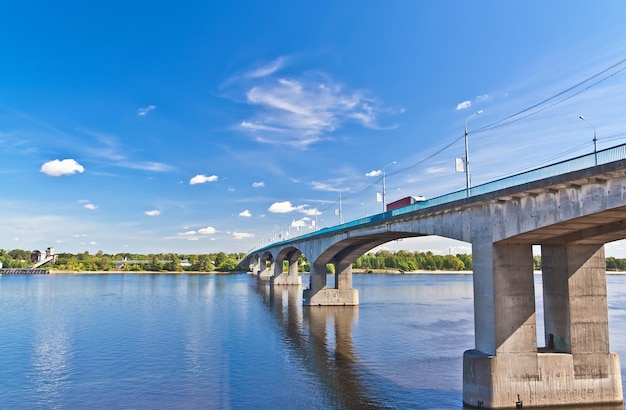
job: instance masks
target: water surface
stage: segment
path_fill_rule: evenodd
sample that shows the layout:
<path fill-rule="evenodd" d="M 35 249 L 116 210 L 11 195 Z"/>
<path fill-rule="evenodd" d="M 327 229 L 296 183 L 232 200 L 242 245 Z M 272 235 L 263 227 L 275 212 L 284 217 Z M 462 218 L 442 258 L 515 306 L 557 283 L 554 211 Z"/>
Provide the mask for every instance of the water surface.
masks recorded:
<path fill-rule="evenodd" d="M 401 409 L 462 409 L 462 351 L 474 348 L 472 279 L 470 275 L 354 275 L 354 286 L 360 290 L 360 307 L 303 307 L 301 287 L 281 287 L 274 290 L 249 275 L 53 275 L 37 276 L 5 275 L 0 278 L 0 409 L 157 408 L 247 409 L 251 408 L 336 409 L 388 408 Z M 624 381 L 626 350 L 626 275 L 607 276 L 611 339 L 611 350 L 621 355 Z M 540 322 L 541 297 L 537 301 Z"/>

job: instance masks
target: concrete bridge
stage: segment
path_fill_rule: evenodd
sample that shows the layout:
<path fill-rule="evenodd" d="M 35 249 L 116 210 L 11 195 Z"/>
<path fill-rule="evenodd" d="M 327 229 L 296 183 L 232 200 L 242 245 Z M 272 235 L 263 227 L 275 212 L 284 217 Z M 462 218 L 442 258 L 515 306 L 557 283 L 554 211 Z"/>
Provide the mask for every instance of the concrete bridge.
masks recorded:
<path fill-rule="evenodd" d="M 298 259 L 303 254 L 310 263 L 310 283 L 303 295 L 304 305 L 359 305 L 358 291 L 352 287 L 352 263 L 370 249 L 389 241 L 410 237 L 436 235 L 472 243 L 474 296 L 475 348 L 464 353 L 463 400 L 468 405 L 487 408 L 503 408 L 622 403 L 623 396 L 619 357 L 609 349 L 604 243 L 626 238 L 626 144 L 615 147 L 475 187 L 469 192 L 461 191 L 273 244 L 250 253 L 246 259 L 252 272 L 276 285 L 299 284 Z M 537 347 L 532 245 L 541 246 L 543 281 L 545 347 Z M 335 266 L 335 284 L 329 288 L 326 284 L 327 263 Z M 289 265 L 287 272 L 283 273 L 283 261 Z"/>

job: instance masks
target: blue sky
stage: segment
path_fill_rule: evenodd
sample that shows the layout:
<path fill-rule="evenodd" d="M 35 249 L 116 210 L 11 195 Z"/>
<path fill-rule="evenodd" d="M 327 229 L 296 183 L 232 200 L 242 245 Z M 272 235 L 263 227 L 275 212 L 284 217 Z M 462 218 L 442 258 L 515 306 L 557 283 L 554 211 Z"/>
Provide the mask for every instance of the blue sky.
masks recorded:
<path fill-rule="evenodd" d="M 468 120 L 473 185 L 592 151 L 593 128 L 578 118 L 581 114 L 597 128 L 599 150 L 626 142 L 626 4 L 622 1 L 357 1 L 302 2 L 246 1 L 120 2 L 7 2 L 0 13 L 0 193 L 0 248 L 43 249 L 52 245 L 60 252 L 206 253 L 219 251 L 244 252 L 273 236 L 310 232 L 316 219 L 318 228 L 339 223 L 335 211 L 340 193 L 345 221 L 380 212 L 383 206 L 375 201 L 382 184 L 379 171 L 386 166 L 388 202 L 409 195 L 437 196 L 465 187 L 465 175 L 454 171 L 454 158 L 464 156 L 463 131 L 465 119 L 480 109 L 483 113 Z M 388 244 L 393 248 L 469 253 L 469 245 L 434 237 Z M 481 128 L 545 101 L 504 126 Z M 608 244 L 607 255 L 626 257 L 625 243 Z"/>

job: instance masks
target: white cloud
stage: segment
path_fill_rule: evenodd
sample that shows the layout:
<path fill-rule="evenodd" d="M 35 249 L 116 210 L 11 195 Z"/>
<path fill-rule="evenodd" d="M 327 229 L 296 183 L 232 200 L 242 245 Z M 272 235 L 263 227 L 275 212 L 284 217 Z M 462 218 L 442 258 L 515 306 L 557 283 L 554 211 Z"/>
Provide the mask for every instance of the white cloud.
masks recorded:
<path fill-rule="evenodd" d="M 289 213 L 298 210 L 298 207 L 294 207 L 291 203 L 290 201 L 286 201 L 282 202 L 276 202 L 271 205 L 268 209 L 269 212 L 274 213 Z"/>
<path fill-rule="evenodd" d="M 145 116 L 150 112 L 155 109 L 156 109 L 156 106 L 154 105 L 149 105 L 146 107 L 142 107 L 138 109 L 138 111 L 137 115 L 140 116 Z"/>
<path fill-rule="evenodd" d="M 193 230 L 189 230 L 191 231 L 181 232 L 183 233 L 178 233 L 179 236 L 192 236 L 196 234 L 197 232 Z"/>
<path fill-rule="evenodd" d="M 382 170 L 374 170 L 365 174 L 365 176 L 370 177 L 374 177 L 382 175 Z"/>
<path fill-rule="evenodd" d="M 266 186 L 265 185 L 265 183 L 261 181 L 262 182 L 255 182 L 251 185 L 255 188 L 258 188 Z"/>
<path fill-rule="evenodd" d="M 240 129 L 251 132 L 258 142 L 277 144 L 288 144 L 296 147 L 305 148 L 310 144 L 329 138 L 325 135 L 332 133 L 348 122 L 355 122 L 367 128 L 379 128 L 379 118 L 382 113 L 390 114 L 391 110 L 380 108 L 375 100 L 369 97 L 362 91 L 346 89 L 344 85 L 336 83 L 324 74 L 302 74 L 290 78 L 274 76 L 282 66 L 282 60 L 278 59 L 272 64 L 252 72 L 244 78 L 239 79 L 245 82 L 247 102 L 256 110 L 251 118 L 239 122 Z"/>
<path fill-rule="evenodd" d="M 219 178 L 215 175 L 208 176 L 200 174 L 199 174 L 190 179 L 189 183 L 190 185 L 199 184 L 210 182 L 216 182 Z"/>
<path fill-rule="evenodd" d="M 94 204 L 88 203 L 84 205 L 84 208 L 91 210 L 94 210 L 98 208 L 98 206 Z"/>
<path fill-rule="evenodd" d="M 249 210 L 247 210 L 247 209 L 239 213 L 239 216 L 242 217 L 250 217 L 252 216 Z"/>
<path fill-rule="evenodd" d="M 69 175 L 73 174 L 77 172 L 80 173 L 84 172 L 84 167 L 77 162 L 73 159 L 68 159 L 60 160 L 56 159 L 45 163 L 41 166 L 40 172 L 44 173 L 50 176 L 56 176 Z"/>
<path fill-rule="evenodd" d="M 299 227 L 304 227 L 307 225 L 305 220 L 300 219 L 302 220 L 292 220 L 290 227 L 301 228 Z"/>
<path fill-rule="evenodd" d="M 206 228 L 202 228 L 197 231 L 199 232 L 197 233 L 206 235 L 215 234 L 217 231 L 214 227 L 208 226 Z"/>
<path fill-rule="evenodd" d="M 235 239 L 239 239 L 250 238 L 254 237 L 254 234 L 252 233 L 240 232 L 233 232 L 232 235 L 234 238 Z"/>
<path fill-rule="evenodd" d="M 321 215 L 321 212 L 316 208 L 307 208 L 305 209 L 299 209 L 300 212 L 306 215 L 313 216 L 317 215 Z M 302 219 L 307 219 L 306 217 Z"/>
<path fill-rule="evenodd" d="M 472 102 L 468 100 L 458 104 L 456 108 L 457 110 L 461 110 L 466 109 L 470 107 L 471 107 Z"/>
<path fill-rule="evenodd" d="M 157 210 L 148 210 L 150 211 L 145 211 L 144 214 L 148 216 L 157 216 L 161 214 L 161 211 Z"/>
<path fill-rule="evenodd" d="M 488 94 L 482 94 L 484 95 L 477 96 L 476 99 L 477 102 L 487 101 L 488 100 L 491 98 Z"/>

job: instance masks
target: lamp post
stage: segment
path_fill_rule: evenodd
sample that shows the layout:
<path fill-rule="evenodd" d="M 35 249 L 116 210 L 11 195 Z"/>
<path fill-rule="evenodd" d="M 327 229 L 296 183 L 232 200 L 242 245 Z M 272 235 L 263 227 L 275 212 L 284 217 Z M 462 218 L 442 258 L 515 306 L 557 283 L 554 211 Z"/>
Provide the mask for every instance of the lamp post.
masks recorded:
<path fill-rule="evenodd" d="M 465 150 L 465 162 L 466 184 L 466 195 L 468 198 L 471 186 L 470 169 L 469 160 L 468 133 L 467 122 L 472 118 L 477 115 L 482 114 L 483 110 L 480 110 L 465 119 L 464 126 Z"/>
<path fill-rule="evenodd" d="M 343 220 L 342 203 L 342 193 L 343 192 L 339 191 L 339 220 L 340 224 L 343 224 Z"/>
<path fill-rule="evenodd" d="M 588 121 L 581 115 L 580 114 L 579 118 L 588 124 L 593 128 L 593 137 L 594 149 L 594 153 L 595 165 L 598 165 L 597 154 L 597 143 L 596 128 L 592 123 Z"/>
<path fill-rule="evenodd" d="M 365 217 L 369 216 L 368 215 L 367 206 L 366 207 L 365 203 L 361 202 L 361 205 L 364 207 L 365 211 Z"/>
<path fill-rule="evenodd" d="M 385 169 L 388 167 L 396 164 L 396 161 L 394 161 L 382 167 L 382 200 L 383 212 L 387 211 L 386 210 L 386 174 Z"/>

